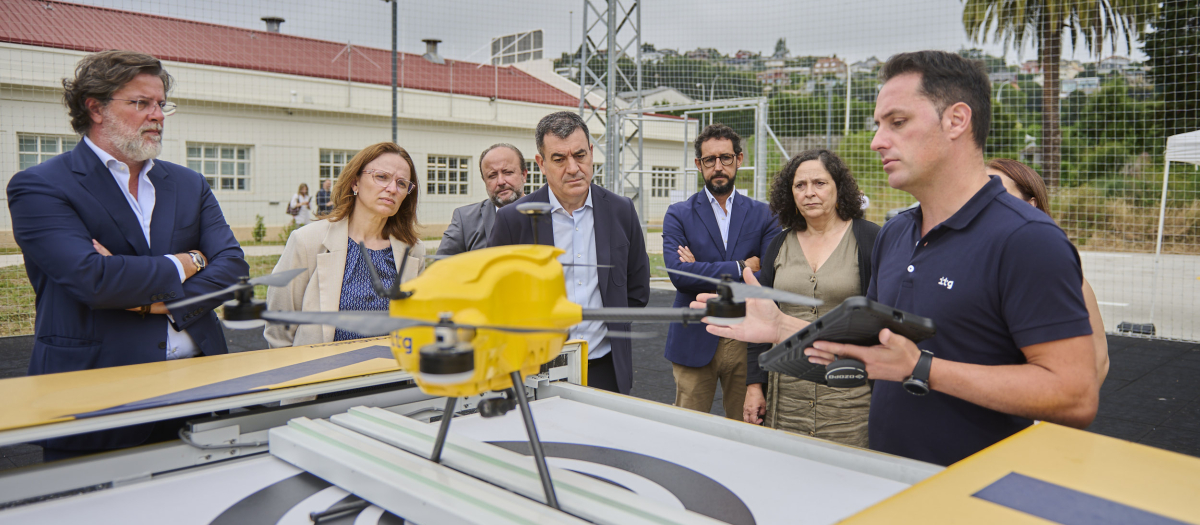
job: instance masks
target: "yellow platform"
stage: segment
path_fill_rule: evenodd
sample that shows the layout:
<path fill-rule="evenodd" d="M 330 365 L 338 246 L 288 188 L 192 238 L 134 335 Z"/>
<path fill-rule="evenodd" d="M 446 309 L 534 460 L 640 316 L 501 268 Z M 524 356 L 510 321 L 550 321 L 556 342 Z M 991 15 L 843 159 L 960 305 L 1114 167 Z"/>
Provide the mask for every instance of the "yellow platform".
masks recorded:
<path fill-rule="evenodd" d="M 0 431 L 217 398 L 399 370 L 387 337 L 298 347 L 282 348 L 118 367 L 0 380 L 0 396 L 5 405 L 0 421 Z"/>
<path fill-rule="evenodd" d="M 944 471 L 842 522 L 848 524 L 1045 524 L 1049 523 L 1078 524 L 1153 524 L 1200 523 L 1200 459 L 1083 431 L 1042 422 L 949 467 Z"/>

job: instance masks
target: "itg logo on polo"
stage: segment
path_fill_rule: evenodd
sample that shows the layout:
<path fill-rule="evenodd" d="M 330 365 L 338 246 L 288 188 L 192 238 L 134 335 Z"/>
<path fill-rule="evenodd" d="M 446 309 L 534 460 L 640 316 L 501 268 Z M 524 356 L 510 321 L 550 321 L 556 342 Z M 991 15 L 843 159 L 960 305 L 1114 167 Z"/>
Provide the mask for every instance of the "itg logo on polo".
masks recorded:
<path fill-rule="evenodd" d="M 948 289 L 952 289 L 955 282 L 945 277 L 943 277 L 938 281 L 938 285 L 946 287 Z"/>

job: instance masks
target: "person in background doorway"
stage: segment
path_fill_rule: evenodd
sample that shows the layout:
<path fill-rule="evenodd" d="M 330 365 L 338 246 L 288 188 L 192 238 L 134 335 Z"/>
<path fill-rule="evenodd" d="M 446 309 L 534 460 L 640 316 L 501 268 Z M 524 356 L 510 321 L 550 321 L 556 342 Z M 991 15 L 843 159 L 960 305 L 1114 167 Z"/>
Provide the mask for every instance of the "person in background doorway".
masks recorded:
<path fill-rule="evenodd" d="M 307 183 L 300 183 L 297 193 L 293 195 L 289 202 L 288 209 L 288 213 L 293 216 L 297 227 L 303 226 L 312 221 L 311 199 L 308 188 Z"/>
<path fill-rule="evenodd" d="M 329 179 L 321 181 L 321 187 L 316 194 L 317 218 L 323 218 L 332 211 L 331 200 L 331 194 L 330 189 L 333 182 Z"/>

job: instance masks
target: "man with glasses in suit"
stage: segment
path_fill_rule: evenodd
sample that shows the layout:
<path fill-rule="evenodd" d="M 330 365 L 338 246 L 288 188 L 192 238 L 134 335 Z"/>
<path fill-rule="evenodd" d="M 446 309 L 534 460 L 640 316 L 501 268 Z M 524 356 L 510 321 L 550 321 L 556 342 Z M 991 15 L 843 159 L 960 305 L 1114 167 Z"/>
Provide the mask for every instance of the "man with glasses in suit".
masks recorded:
<path fill-rule="evenodd" d="M 106 51 L 84 57 L 77 65 L 75 79 L 63 79 L 64 97 L 74 130 L 84 137 L 73 150 L 14 175 L 7 188 L 14 238 L 25 256 L 27 274 L 37 296 L 35 336 L 29 375 L 65 372 L 228 353 L 226 341 L 213 309 L 222 302 L 218 299 L 182 308 L 168 308 L 169 303 L 226 288 L 250 273 L 241 250 L 204 178 L 194 170 L 155 159 L 161 151 L 164 121 L 177 107 L 165 99 L 173 80 L 155 57 L 128 51 Z M 100 450 L 132 446 L 172 437 L 180 423 L 147 424 L 47 441 L 44 459 L 49 460 Z"/>
<path fill-rule="evenodd" d="M 759 258 L 780 230 L 767 205 L 737 193 L 735 186 L 738 171 L 744 158 L 740 136 L 731 128 L 723 124 L 712 124 L 704 129 L 695 141 L 695 164 L 703 176 L 705 189 L 683 202 L 672 204 L 665 214 L 663 225 L 663 260 L 669 268 L 720 279 L 725 274 L 740 282 L 743 269 L 760 270 Z M 746 343 L 709 334 L 702 325 L 673 323 L 669 328 L 665 352 L 666 359 L 672 362 L 676 388 L 676 406 L 704 412 L 711 410 L 718 382 L 722 389 L 722 402 L 727 418 L 741 421 L 746 391 L 747 360 Z M 674 307 L 687 307 L 699 293 L 714 292 L 715 286 L 707 281 L 671 274 L 670 278 L 677 290 Z"/>

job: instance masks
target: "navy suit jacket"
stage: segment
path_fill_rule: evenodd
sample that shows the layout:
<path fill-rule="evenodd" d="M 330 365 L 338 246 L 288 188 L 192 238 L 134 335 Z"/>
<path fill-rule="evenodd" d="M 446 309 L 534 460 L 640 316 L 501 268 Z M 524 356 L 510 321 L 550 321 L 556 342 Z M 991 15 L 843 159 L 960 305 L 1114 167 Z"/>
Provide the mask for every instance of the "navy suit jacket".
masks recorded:
<path fill-rule="evenodd" d="M 147 174 L 155 189 L 156 201 L 151 220 L 149 247 L 135 215 L 111 173 L 83 140 L 74 149 L 13 176 L 6 190 L 15 239 L 23 252 L 27 274 L 36 293 L 35 341 L 28 374 L 35 375 L 162 361 L 166 358 L 168 315 L 140 315 L 125 309 L 160 302 L 170 302 L 222 289 L 250 273 L 242 252 L 204 178 L 194 171 L 159 159 Z M 177 328 L 187 332 L 204 355 L 228 353 L 221 325 L 212 310 L 222 302 L 218 300 L 170 310 Z M 113 448 L 140 444 L 151 431 L 147 424 L 116 431 L 51 440 L 56 448 Z M 181 284 L 176 264 L 163 256 L 198 249 L 210 260 L 207 268 Z M 105 258 L 92 247 L 93 238 L 114 254 Z"/>
<path fill-rule="evenodd" d="M 759 202 L 739 193 L 734 199 L 728 234 L 728 248 L 723 244 L 720 230 L 706 192 L 700 191 L 685 201 L 670 205 L 663 221 L 663 256 L 667 267 L 719 279 L 724 274 L 729 274 L 738 281 L 742 280 L 736 261 L 761 256 L 781 229 L 765 203 Z M 664 357 L 674 363 L 691 367 L 701 367 L 709 364 L 715 354 L 718 338 L 706 331 L 703 323 L 692 323 L 685 327 L 679 323 L 672 323 L 669 329 Z M 699 293 L 715 292 L 715 284 L 688 277 L 671 274 L 670 279 L 677 290 L 674 307 L 687 307 Z M 677 251 L 679 246 L 687 246 L 696 259 L 694 263 L 681 263 Z"/>
<path fill-rule="evenodd" d="M 640 223 L 631 200 L 613 193 L 593 184 L 590 188 L 592 199 L 597 259 L 599 287 L 604 307 L 645 307 L 649 298 L 649 262 Z M 488 243 L 490 247 L 518 244 L 533 244 L 532 220 L 517 211 L 517 204 L 528 202 L 550 202 L 548 185 L 498 210 Z M 609 338 L 620 393 L 628 394 L 633 382 L 631 341 L 627 338 Z M 554 245 L 553 222 L 549 216 L 538 220 L 538 244 Z M 609 331 L 629 332 L 631 324 L 625 322 L 607 322 Z"/>

